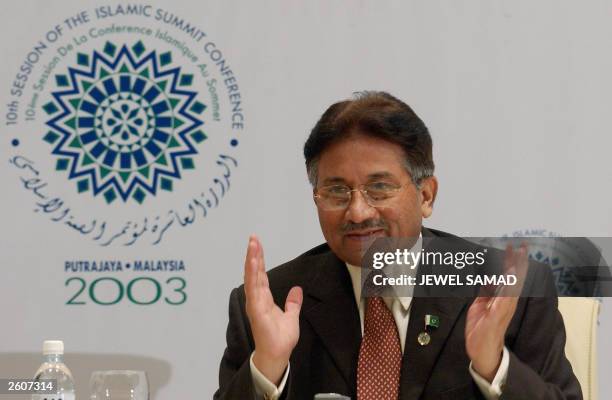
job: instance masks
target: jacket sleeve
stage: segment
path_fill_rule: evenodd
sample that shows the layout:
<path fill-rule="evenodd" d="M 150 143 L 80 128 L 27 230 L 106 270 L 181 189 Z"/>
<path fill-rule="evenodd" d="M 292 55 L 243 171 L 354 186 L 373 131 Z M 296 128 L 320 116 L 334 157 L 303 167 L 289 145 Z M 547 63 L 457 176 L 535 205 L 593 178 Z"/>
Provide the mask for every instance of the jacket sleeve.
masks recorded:
<path fill-rule="evenodd" d="M 538 292 L 545 287 L 545 296 L 527 298 L 525 309 L 521 323 L 521 328 L 511 349 L 509 368 L 506 383 L 502 390 L 501 400 L 583 400 L 580 385 L 565 354 L 565 346 L 566 338 L 563 320 L 558 308 L 558 300 L 550 269 L 544 266 L 536 266 L 537 273 L 534 282 L 538 287 Z"/>
<path fill-rule="evenodd" d="M 216 400 L 251 399 L 256 399 L 256 395 L 249 363 L 250 356 L 254 349 L 254 343 L 250 331 L 248 320 L 245 309 L 244 292 L 243 287 L 236 288 L 231 292 L 229 304 L 229 321 L 227 329 L 226 338 L 227 346 L 225 350 L 220 365 L 219 376 L 219 387 L 212 398 Z"/>

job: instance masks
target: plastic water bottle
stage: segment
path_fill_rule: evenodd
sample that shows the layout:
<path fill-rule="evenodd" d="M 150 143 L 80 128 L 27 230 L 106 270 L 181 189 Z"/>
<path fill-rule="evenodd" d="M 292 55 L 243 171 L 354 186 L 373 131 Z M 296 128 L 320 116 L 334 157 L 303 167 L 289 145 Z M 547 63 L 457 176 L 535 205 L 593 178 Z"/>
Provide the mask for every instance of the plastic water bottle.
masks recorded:
<path fill-rule="evenodd" d="M 43 353 L 44 361 L 36 373 L 34 380 L 51 379 L 57 380 L 56 391 L 54 394 L 36 394 L 32 396 L 32 400 L 75 400 L 74 380 L 70 371 L 63 361 L 64 345 L 62 341 L 54 340 L 49 340 L 43 342 Z"/>

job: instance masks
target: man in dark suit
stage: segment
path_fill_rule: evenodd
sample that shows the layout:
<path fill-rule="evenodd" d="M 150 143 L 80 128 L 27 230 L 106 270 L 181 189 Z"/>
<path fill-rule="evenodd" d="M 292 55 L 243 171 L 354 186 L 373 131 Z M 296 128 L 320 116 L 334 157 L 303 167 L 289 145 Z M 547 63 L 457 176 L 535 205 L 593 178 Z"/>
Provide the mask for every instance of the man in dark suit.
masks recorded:
<path fill-rule="evenodd" d="M 337 392 L 358 400 L 476 399 L 582 399 L 580 387 L 564 354 L 565 332 L 554 294 L 540 297 L 507 297 L 443 298 L 362 296 L 359 274 L 363 249 L 377 237 L 419 238 L 444 237 L 449 235 L 422 227 L 422 219 L 431 215 L 437 191 L 437 181 L 433 174 L 432 142 L 427 128 L 409 106 L 386 93 L 368 92 L 329 107 L 312 131 L 304 148 L 307 170 L 326 243 L 266 273 L 261 242 L 255 237 L 250 237 L 245 264 L 245 285 L 232 291 L 226 349 L 220 367 L 220 384 L 215 399 L 312 399 L 315 393 Z M 508 251 L 504 260 L 506 270 L 528 265 L 526 248 Z M 555 293 L 550 272 L 536 268 L 534 279 L 545 292 Z M 437 318 L 436 328 L 422 336 L 426 316 Z"/>

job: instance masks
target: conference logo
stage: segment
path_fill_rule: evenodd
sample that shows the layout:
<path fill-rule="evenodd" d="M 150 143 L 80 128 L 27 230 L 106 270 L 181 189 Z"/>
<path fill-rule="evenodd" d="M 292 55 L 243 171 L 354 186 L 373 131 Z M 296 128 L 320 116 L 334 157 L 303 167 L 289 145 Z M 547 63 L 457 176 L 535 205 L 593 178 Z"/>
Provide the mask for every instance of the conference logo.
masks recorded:
<path fill-rule="evenodd" d="M 239 165 L 239 151 L 246 124 L 243 95 L 235 70 L 218 43 L 199 24 L 165 9 L 145 4 L 116 4 L 72 11 L 65 17 L 40 30 L 40 36 L 32 43 L 14 42 L 25 52 L 9 82 L 9 92 L 6 101 L 4 147 L 9 147 L 9 162 L 16 179 L 8 186 L 22 190 L 19 202 L 33 210 L 31 225 L 40 223 L 45 232 L 79 236 L 102 247 L 145 245 L 157 245 L 197 224 L 203 224 L 228 196 Z"/>
<path fill-rule="evenodd" d="M 558 294 L 562 296 L 598 296 L 599 288 L 596 282 L 585 282 L 577 277 L 576 273 L 580 271 L 580 266 L 598 266 L 602 260 L 601 252 L 593 242 L 588 237 L 564 237 L 553 231 L 541 228 L 533 228 L 529 229 L 520 229 L 504 235 L 497 240 L 496 247 L 503 248 L 509 239 L 516 238 L 526 238 L 529 246 L 529 258 L 550 267 Z"/>
<path fill-rule="evenodd" d="M 56 159 L 56 170 L 65 171 L 68 179 L 74 181 L 78 192 L 102 196 L 107 203 L 132 200 L 142 203 L 148 195 L 153 196 L 160 190 L 172 191 L 173 186 L 187 170 L 196 168 L 192 156 L 198 153 L 196 147 L 206 139 L 206 135 L 200 128 L 203 124 L 202 115 L 206 105 L 197 100 L 197 92 L 190 90 L 194 75 L 181 73 L 181 68 L 172 63 L 172 52 L 159 53 L 155 50 L 148 50 L 141 40 L 131 45 L 107 42 L 102 50 L 76 54 L 76 66 L 69 67 L 67 73 L 55 75 L 56 87 L 52 94 L 53 100 L 42 107 L 49 118 L 46 123 L 50 130 L 42 138 L 52 146 L 52 153 Z"/>

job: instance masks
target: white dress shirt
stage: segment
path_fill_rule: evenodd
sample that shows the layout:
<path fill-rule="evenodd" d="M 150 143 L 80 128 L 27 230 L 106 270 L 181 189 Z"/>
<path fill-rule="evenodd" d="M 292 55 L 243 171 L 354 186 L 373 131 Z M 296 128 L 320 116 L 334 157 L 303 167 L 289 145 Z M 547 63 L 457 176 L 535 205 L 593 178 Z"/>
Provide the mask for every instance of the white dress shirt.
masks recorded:
<path fill-rule="evenodd" d="M 469 372 L 483 395 L 488 400 L 498 400 L 502 393 L 501 389 L 506 380 L 509 366 L 509 354 L 507 349 L 504 345 L 502 359 L 496 375 L 491 383 L 478 374 L 472 367 L 472 364 L 469 365 Z M 398 331 L 402 353 L 404 351 L 412 297 L 384 297 L 383 299 L 387 306 L 392 312 Z M 283 377 L 278 387 L 271 382 L 254 366 L 252 353 L 250 360 L 250 366 L 255 388 L 258 398 L 268 400 L 277 400 L 281 395 L 286 383 L 289 372 L 290 365 L 288 365 Z M 358 306 L 361 324 L 361 332 L 363 336 L 363 330 L 365 310 L 365 299 L 361 297 L 361 267 L 346 264 L 351 280 L 356 302 Z M 419 240 L 416 245 L 421 247 L 421 241 Z"/>

